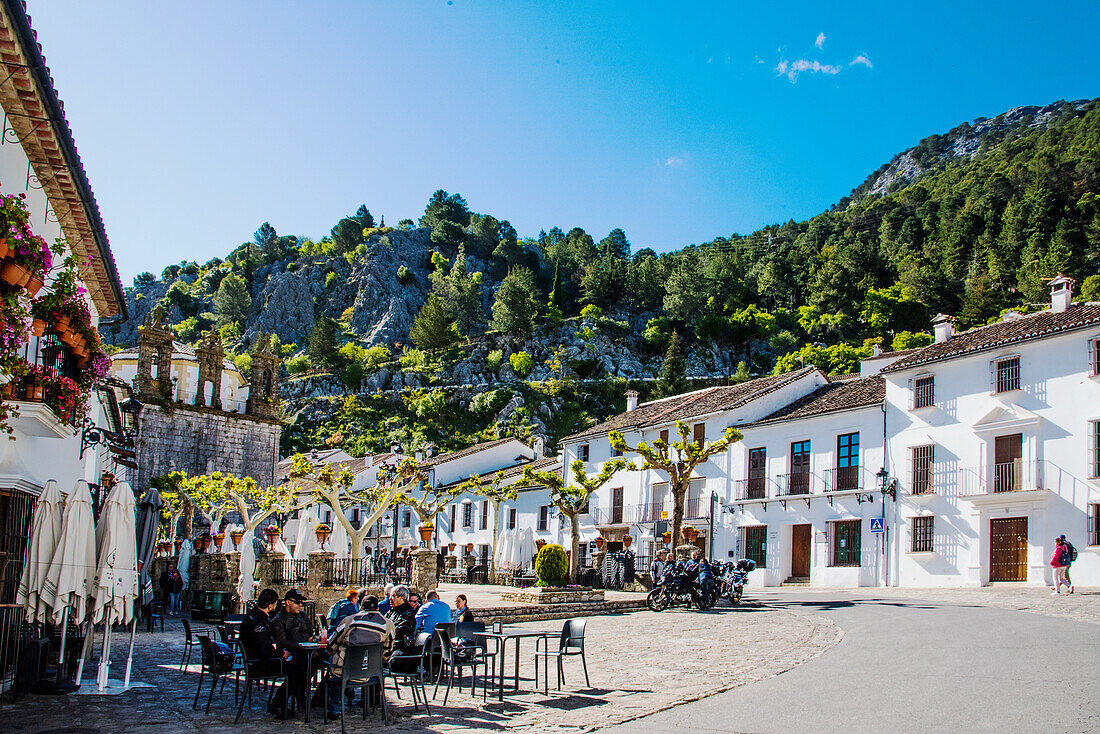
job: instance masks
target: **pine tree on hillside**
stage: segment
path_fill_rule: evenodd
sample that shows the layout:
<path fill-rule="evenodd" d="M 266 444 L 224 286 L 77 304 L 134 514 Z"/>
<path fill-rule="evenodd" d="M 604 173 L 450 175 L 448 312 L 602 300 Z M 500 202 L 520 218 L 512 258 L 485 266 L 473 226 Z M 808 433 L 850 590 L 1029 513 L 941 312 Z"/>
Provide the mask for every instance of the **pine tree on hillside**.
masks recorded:
<path fill-rule="evenodd" d="M 537 285 L 532 271 L 521 267 L 512 269 L 501 283 L 492 306 L 492 314 L 491 327 L 513 337 L 522 339 L 530 336 L 534 328 L 535 319 L 539 309 Z"/>
<path fill-rule="evenodd" d="M 410 338 L 416 347 L 423 349 L 437 349 L 449 346 L 458 341 L 459 337 L 458 329 L 455 323 L 450 317 L 438 296 L 433 293 L 429 295 L 428 299 L 419 311 L 409 332 Z"/>
<path fill-rule="evenodd" d="M 213 300 L 215 312 L 218 318 L 219 325 L 242 320 L 247 313 L 251 305 L 251 299 L 244 278 L 234 273 L 230 273 L 223 278 Z"/>
<path fill-rule="evenodd" d="M 375 219 L 365 204 L 360 206 L 356 213 L 355 217 L 363 228 L 371 228 L 375 227 Z"/>
<path fill-rule="evenodd" d="M 317 321 L 310 334 L 306 352 L 314 364 L 325 364 L 332 365 L 336 358 L 338 346 L 337 341 L 338 327 L 334 320 L 326 316 L 322 316 Z"/>
<path fill-rule="evenodd" d="M 678 331 L 673 330 L 666 353 L 659 381 L 658 388 L 662 396 L 668 396 L 678 394 L 684 390 L 686 379 L 686 361 L 684 356 Z"/>

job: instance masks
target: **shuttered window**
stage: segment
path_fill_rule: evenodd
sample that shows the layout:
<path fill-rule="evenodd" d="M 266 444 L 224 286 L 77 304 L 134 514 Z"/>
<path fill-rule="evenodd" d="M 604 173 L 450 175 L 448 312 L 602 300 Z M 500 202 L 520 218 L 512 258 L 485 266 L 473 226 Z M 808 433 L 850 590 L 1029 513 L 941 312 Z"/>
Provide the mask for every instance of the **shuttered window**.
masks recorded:
<path fill-rule="evenodd" d="M 480 529 L 484 530 L 488 528 L 488 522 L 490 501 L 486 500 L 482 502 L 481 511 Z"/>
<path fill-rule="evenodd" d="M 508 529 L 513 531 L 516 527 L 517 521 L 517 508 L 510 508 L 508 511 Z"/>
<path fill-rule="evenodd" d="M 700 446 L 702 446 L 705 442 L 705 423 L 698 423 L 693 425 L 693 442 Z"/>
<path fill-rule="evenodd" d="M 463 503 L 463 519 L 462 526 L 465 528 L 472 528 L 473 522 L 473 504 L 469 502 Z"/>

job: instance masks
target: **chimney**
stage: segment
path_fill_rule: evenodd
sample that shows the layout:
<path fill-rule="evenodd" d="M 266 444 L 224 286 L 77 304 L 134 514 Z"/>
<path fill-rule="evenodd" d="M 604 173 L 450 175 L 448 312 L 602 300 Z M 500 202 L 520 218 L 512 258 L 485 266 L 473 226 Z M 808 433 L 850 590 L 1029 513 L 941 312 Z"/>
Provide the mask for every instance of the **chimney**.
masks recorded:
<path fill-rule="evenodd" d="M 634 410 L 638 407 L 638 401 L 639 393 L 635 390 L 628 390 L 626 393 L 626 411 L 630 412 Z"/>
<path fill-rule="evenodd" d="M 1058 276 L 1050 280 L 1049 284 L 1051 288 L 1051 311 L 1054 313 L 1061 313 L 1066 311 L 1070 304 L 1072 299 L 1072 290 L 1075 280 L 1060 273 Z"/>
<path fill-rule="evenodd" d="M 415 461 L 419 463 L 419 462 L 423 461 L 424 457 L 424 451 L 418 448 L 414 454 Z"/>
<path fill-rule="evenodd" d="M 537 460 L 543 458 L 545 454 L 545 439 L 541 437 L 535 437 L 533 444 L 534 459 Z"/>
<path fill-rule="evenodd" d="M 955 334 L 954 323 L 954 317 L 941 313 L 933 318 L 932 322 L 934 329 L 934 342 L 939 343 L 946 342 Z"/>
<path fill-rule="evenodd" d="M 873 345 L 872 357 L 878 357 L 882 355 L 883 351 L 881 344 L 877 343 Z"/>

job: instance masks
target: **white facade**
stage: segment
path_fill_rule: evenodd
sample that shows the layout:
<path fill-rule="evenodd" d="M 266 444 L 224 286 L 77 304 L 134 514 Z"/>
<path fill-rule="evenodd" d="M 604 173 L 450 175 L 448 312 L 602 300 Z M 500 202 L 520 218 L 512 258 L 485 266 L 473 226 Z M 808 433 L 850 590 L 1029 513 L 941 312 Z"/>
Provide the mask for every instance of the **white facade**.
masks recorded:
<path fill-rule="evenodd" d="M 1100 338 L 1100 321 L 1090 325 L 930 363 L 886 372 L 889 469 L 899 482 L 894 562 L 899 583 L 908 586 L 974 586 L 1002 580 L 1018 580 L 1034 586 L 1052 583 L 1051 557 L 1056 535 L 1065 534 L 1081 554 L 1070 570 L 1075 584 L 1100 585 L 1100 562 L 1096 521 L 1100 492 L 1097 462 L 1097 423 L 1100 419 L 1100 378 L 1097 374 L 1096 339 Z M 919 380 L 922 390 L 932 386 L 931 404 L 920 408 L 915 400 Z M 1075 304 L 1066 315 L 1075 320 L 1085 304 Z M 931 472 L 925 472 L 923 452 L 931 454 Z"/>
<path fill-rule="evenodd" d="M 194 350 L 189 346 L 174 342 L 170 377 L 174 386 L 172 400 L 190 405 L 195 403 L 197 394 L 199 365 Z M 223 409 L 228 412 L 245 413 L 249 390 L 248 382 L 231 361 L 227 359 L 223 361 L 223 367 L 220 396 Z M 138 347 L 132 347 L 112 355 L 111 375 L 128 384 L 133 384 L 138 370 Z M 204 398 L 206 406 L 212 403 L 212 383 L 207 382 Z M 152 372 L 156 374 L 155 364 Z"/>

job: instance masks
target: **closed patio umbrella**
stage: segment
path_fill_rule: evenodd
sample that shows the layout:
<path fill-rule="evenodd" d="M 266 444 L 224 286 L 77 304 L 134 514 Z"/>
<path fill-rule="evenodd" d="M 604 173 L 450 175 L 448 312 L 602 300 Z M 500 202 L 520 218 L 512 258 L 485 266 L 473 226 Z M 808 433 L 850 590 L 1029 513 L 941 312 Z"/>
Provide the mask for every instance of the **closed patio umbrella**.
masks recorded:
<path fill-rule="evenodd" d="M 254 538 L 253 533 L 247 533 L 241 545 L 240 570 L 237 586 L 237 591 L 240 598 L 241 609 L 243 613 L 247 601 L 251 600 L 253 592 L 253 586 L 256 561 Z"/>
<path fill-rule="evenodd" d="M 133 605 L 138 593 L 137 554 L 135 520 L 135 499 L 129 484 L 122 481 L 113 487 L 104 504 L 101 515 L 102 519 L 97 533 L 99 537 L 97 582 L 92 620 L 105 624 L 105 636 L 97 678 L 100 693 L 108 686 L 112 629 L 114 623 L 128 624 L 133 616 Z"/>
<path fill-rule="evenodd" d="M 180 574 L 182 581 L 182 588 L 185 589 L 189 588 L 189 569 L 191 556 L 193 553 L 193 546 L 190 540 L 184 539 L 181 544 L 177 560 L 177 569 Z"/>
<path fill-rule="evenodd" d="M 320 522 L 318 513 L 315 505 L 311 504 L 301 513 L 298 522 L 296 537 L 296 542 L 293 554 L 294 559 L 307 559 L 309 552 L 320 550 L 320 545 L 316 538 L 315 526 Z"/>
<path fill-rule="evenodd" d="M 332 526 L 333 530 L 328 542 L 328 550 L 333 551 L 336 558 L 347 558 L 351 555 L 349 551 L 350 545 L 350 539 L 344 526 L 338 519 L 334 519 Z"/>
<path fill-rule="evenodd" d="M 163 502 L 157 489 L 151 487 L 144 495 L 138 507 L 136 523 L 136 558 L 138 573 L 140 607 L 145 607 L 153 601 L 154 596 L 153 585 L 150 571 L 153 561 L 159 524 L 159 516 Z M 136 621 L 136 614 L 131 623 L 131 635 L 123 686 L 129 688 Z"/>
<path fill-rule="evenodd" d="M 91 495 L 86 481 L 78 480 L 65 503 L 65 510 L 58 544 L 47 572 L 47 585 L 55 590 L 55 601 L 53 605 L 54 621 L 61 624 L 63 629 L 67 626 L 67 614 L 79 624 L 84 623 L 91 610 L 90 602 L 94 595 L 97 564 L 96 529 Z M 85 657 L 82 653 L 76 679 L 79 684 Z M 85 638 L 90 643 L 92 636 L 90 632 Z"/>
<path fill-rule="evenodd" d="M 38 501 L 35 510 L 21 577 L 15 601 L 25 608 L 27 621 L 45 622 L 49 611 L 56 605 L 57 590 L 56 585 L 47 582 L 49 567 L 60 541 L 62 526 L 62 497 L 55 480 L 48 480 Z"/>

